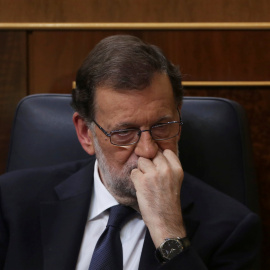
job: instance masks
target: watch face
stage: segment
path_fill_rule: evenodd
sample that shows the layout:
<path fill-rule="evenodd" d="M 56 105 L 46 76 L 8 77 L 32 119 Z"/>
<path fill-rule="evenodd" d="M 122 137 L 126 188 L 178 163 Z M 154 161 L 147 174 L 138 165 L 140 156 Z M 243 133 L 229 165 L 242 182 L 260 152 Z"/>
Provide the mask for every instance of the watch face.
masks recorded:
<path fill-rule="evenodd" d="M 176 256 L 177 255 L 181 252 L 183 251 L 183 246 L 181 242 L 179 240 L 175 239 L 169 239 L 165 241 L 161 248 L 161 250 L 163 257 L 169 260 Z"/>

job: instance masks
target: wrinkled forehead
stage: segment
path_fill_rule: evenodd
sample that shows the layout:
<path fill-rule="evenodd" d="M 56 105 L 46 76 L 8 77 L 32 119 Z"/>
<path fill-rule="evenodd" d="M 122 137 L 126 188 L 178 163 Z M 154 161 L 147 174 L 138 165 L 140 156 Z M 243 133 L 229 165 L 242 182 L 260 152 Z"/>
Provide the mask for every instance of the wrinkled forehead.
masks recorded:
<path fill-rule="evenodd" d="M 145 114 L 149 117 L 150 115 L 161 114 L 164 110 L 164 114 L 171 114 L 175 112 L 176 108 L 172 87 L 167 75 L 163 74 L 159 74 L 154 77 L 150 85 L 141 90 L 135 89 L 114 89 L 104 86 L 98 88 L 96 92 L 95 105 L 96 119 L 100 117 L 105 117 L 110 119 L 115 118 L 119 115 L 124 115 L 129 118 L 132 118 L 133 115 L 139 118 Z"/>

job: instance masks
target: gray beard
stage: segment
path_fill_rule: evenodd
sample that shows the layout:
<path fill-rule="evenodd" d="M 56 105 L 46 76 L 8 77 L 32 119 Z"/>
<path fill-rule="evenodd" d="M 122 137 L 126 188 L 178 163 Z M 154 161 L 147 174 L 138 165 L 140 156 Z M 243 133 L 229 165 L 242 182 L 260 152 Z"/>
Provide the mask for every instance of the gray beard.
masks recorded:
<path fill-rule="evenodd" d="M 93 143 L 94 142 L 95 151 L 99 169 L 102 177 L 102 181 L 104 185 L 108 190 L 120 203 L 131 206 L 137 204 L 136 190 L 132 181 L 130 177 L 131 171 L 137 167 L 137 161 L 128 163 L 126 163 L 121 171 L 119 171 L 115 168 L 109 164 L 97 140 L 96 136 L 92 136 L 94 137 Z"/>

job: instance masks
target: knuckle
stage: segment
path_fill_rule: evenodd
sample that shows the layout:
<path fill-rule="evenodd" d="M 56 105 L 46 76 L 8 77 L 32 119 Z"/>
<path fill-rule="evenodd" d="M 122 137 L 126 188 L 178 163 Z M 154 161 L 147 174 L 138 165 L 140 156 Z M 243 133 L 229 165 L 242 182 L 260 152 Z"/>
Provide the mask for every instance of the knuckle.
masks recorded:
<path fill-rule="evenodd" d="M 181 167 L 179 166 L 178 165 L 175 169 L 175 173 L 178 175 L 181 175 L 183 171 Z"/>

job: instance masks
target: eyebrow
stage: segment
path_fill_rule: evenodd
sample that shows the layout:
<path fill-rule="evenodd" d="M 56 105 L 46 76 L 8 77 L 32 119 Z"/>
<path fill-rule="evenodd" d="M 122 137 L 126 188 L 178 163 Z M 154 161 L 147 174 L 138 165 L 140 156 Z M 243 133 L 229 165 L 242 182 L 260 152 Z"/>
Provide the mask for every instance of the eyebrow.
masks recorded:
<path fill-rule="evenodd" d="M 134 127 L 132 128 L 140 128 L 137 125 L 131 122 L 121 122 L 119 123 L 110 130 L 112 131 L 126 129 Z M 172 120 L 172 116 L 168 115 L 166 115 L 161 117 L 156 121 L 155 122 L 155 123 L 151 125 L 151 127 L 156 125 L 162 122 L 163 121 L 169 122 L 171 121 L 175 121 L 173 120 Z"/>

